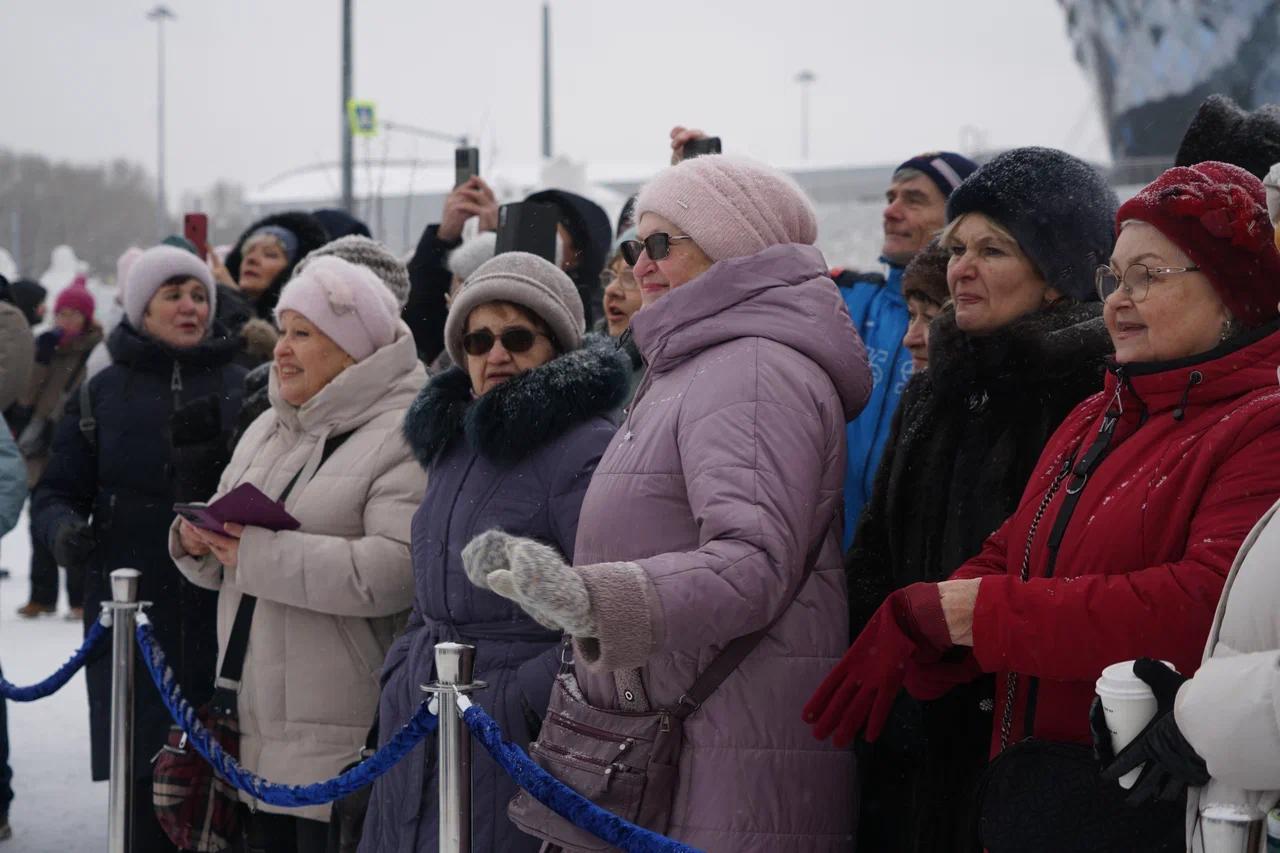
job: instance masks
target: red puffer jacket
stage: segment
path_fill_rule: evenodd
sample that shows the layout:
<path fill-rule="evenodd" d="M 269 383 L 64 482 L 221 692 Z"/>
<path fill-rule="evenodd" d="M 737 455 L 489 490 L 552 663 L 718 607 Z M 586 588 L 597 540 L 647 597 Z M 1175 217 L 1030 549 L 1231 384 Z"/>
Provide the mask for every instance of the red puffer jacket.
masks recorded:
<path fill-rule="evenodd" d="M 1009 743 L 1031 734 L 1053 740 L 1089 743 L 1088 710 L 1101 669 L 1114 662 L 1145 656 L 1168 660 L 1188 675 L 1197 668 L 1225 579 L 1239 546 L 1257 520 L 1280 496 L 1280 334 L 1274 325 L 1197 358 L 1159 364 L 1112 366 L 1103 393 L 1085 400 L 1065 420 L 1048 443 L 1016 511 L 952 578 L 981 578 L 973 624 L 974 658 L 984 671 L 999 673 L 992 755 L 999 751 L 1010 671 L 1017 674 Z M 1032 526 L 1027 579 L 1021 576 Z M 1056 526 L 1062 535 L 1055 555 L 1051 546 Z"/>

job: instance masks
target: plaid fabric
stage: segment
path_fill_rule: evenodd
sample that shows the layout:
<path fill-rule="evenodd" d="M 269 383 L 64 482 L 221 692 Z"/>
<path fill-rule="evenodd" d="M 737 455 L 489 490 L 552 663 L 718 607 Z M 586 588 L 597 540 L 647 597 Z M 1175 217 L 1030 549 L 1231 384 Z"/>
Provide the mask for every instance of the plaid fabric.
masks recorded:
<path fill-rule="evenodd" d="M 204 853 L 218 853 L 230 847 L 237 831 L 237 792 L 232 786 L 216 775 L 213 769 L 189 743 L 181 727 L 174 724 L 170 729 L 168 741 L 156 758 L 153 769 L 153 805 L 158 821 L 171 841 L 180 849 Z M 229 756 L 238 756 L 239 732 L 235 719 L 223 718 L 210 719 L 207 707 L 198 712 L 200 718 Z"/>

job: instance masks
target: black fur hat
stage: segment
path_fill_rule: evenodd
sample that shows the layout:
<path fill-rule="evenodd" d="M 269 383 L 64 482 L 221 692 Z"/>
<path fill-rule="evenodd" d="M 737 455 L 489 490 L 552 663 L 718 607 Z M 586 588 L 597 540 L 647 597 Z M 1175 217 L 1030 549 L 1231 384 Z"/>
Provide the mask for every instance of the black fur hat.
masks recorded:
<path fill-rule="evenodd" d="M 297 264 L 311 252 L 328 243 L 330 238 L 321 221 L 311 214 L 303 211 L 287 211 L 266 216 L 244 230 L 225 259 L 225 264 L 232 277 L 238 281 L 243 249 L 246 240 L 261 228 L 273 225 L 285 228 L 297 236 L 298 248 L 295 256 L 272 282 L 266 291 L 254 304 L 256 315 L 263 319 L 273 320 L 273 311 L 281 290 L 290 279 Z"/>
<path fill-rule="evenodd" d="M 1097 299 L 1094 281 L 1096 267 L 1108 261 L 1115 239 L 1115 216 L 1119 200 L 1099 172 L 1086 163 L 1060 150 L 1040 147 L 1026 147 L 1006 151 L 979 168 L 954 191 L 947 202 L 947 223 L 967 213 L 981 213 L 1008 230 L 1048 284 L 1066 296 L 1083 302 Z"/>
<path fill-rule="evenodd" d="M 1213 94 L 1203 102 L 1192 119 L 1178 149 L 1175 166 L 1192 166 L 1205 161 L 1220 161 L 1241 167 L 1262 180 L 1275 162 L 1280 162 L 1280 106 L 1267 104 L 1249 113 L 1228 96 Z"/>

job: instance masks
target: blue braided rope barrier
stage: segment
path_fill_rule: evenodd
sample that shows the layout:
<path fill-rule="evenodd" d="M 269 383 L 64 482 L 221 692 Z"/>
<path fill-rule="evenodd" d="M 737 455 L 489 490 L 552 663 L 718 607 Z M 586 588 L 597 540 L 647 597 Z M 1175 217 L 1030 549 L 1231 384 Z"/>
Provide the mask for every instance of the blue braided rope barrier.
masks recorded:
<path fill-rule="evenodd" d="M 7 699 L 20 702 L 29 702 L 44 698 L 56 692 L 64 686 L 76 672 L 80 670 L 88 657 L 105 635 L 108 630 L 100 620 L 94 622 L 79 649 L 54 673 L 39 683 L 25 687 L 16 685 L 0 677 L 0 695 Z"/>
<path fill-rule="evenodd" d="M 163 651 L 155 640 L 152 626 L 141 617 L 136 632 L 144 662 L 169 712 L 187 735 L 189 741 L 221 777 L 231 785 L 265 803 L 281 807 L 295 807 L 325 804 L 339 799 L 369 784 L 384 774 L 424 738 L 436 729 L 437 718 L 429 712 L 425 700 L 412 717 L 385 746 L 361 763 L 332 779 L 305 785 L 286 785 L 268 781 L 242 768 L 235 759 L 227 754 L 198 719 L 195 711 L 183 696 L 172 670 L 168 667 Z"/>
<path fill-rule="evenodd" d="M 505 740 L 498 723 L 479 706 L 472 703 L 463 713 L 463 719 L 475 737 L 499 765 L 523 788 L 543 804 L 576 826 L 629 853 L 701 853 L 694 848 L 630 823 L 600 807 L 549 774 L 530 759 L 520 747 Z"/>

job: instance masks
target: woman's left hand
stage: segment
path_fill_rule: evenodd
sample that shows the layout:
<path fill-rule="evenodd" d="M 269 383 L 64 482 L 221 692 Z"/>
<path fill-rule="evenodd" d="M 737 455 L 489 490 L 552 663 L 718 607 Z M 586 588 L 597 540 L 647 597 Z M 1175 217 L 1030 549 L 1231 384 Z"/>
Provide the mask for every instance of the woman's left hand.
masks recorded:
<path fill-rule="evenodd" d="M 241 536 L 244 529 L 243 525 L 232 523 L 224 524 L 225 535 L 206 530 L 201 531 L 203 537 L 214 555 L 223 566 L 234 569 L 238 564 L 238 552 Z"/>
<path fill-rule="evenodd" d="M 981 580 L 976 578 L 946 581 L 937 584 L 944 616 L 951 640 L 956 645 L 973 646 L 973 620 L 976 601 Z"/>

